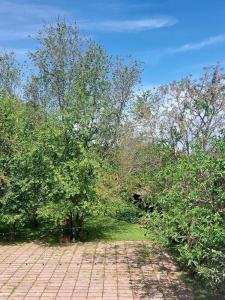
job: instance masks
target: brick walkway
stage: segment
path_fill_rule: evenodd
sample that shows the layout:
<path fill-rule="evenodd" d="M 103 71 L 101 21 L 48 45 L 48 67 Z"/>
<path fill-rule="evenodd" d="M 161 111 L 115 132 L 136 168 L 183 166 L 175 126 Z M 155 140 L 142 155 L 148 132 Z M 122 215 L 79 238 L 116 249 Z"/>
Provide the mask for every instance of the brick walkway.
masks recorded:
<path fill-rule="evenodd" d="M 120 300 L 141 299 L 193 299 L 183 283 L 178 279 L 179 273 L 168 255 L 156 249 L 149 251 L 148 242 L 112 242 L 108 243 L 100 242 L 98 243 L 78 243 L 73 245 L 52 247 L 46 246 L 36 243 L 32 243 L 20 245 L 0 246 L 0 300 L 11 299 L 19 300 L 24 299 L 28 300 L 43 299 L 49 300 L 54 299 L 63 299 L 61 300 L 74 299 L 78 300 L 85 299 L 116 299 Z"/>

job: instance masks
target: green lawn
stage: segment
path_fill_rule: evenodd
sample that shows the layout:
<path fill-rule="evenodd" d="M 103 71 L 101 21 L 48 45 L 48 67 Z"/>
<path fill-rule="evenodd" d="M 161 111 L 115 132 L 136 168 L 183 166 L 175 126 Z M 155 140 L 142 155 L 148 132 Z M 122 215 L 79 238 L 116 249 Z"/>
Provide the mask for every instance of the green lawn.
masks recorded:
<path fill-rule="evenodd" d="M 102 240 L 106 241 L 127 240 L 135 241 L 140 240 L 147 240 L 147 237 L 145 235 L 145 230 L 138 224 L 134 224 L 126 222 L 127 221 L 118 220 L 108 217 L 101 218 L 88 220 L 85 226 L 83 236 L 84 240 L 89 241 L 98 241 Z"/>
<path fill-rule="evenodd" d="M 100 217 L 96 218 L 91 218 L 86 221 L 84 225 L 84 229 L 81 236 L 81 241 L 115 241 L 128 240 L 134 241 L 141 240 L 145 240 L 149 239 L 145 235 L 145 230 L 138 224 L 134 224 L 121 220 L 114 219 L 110 217 Z M 23 242 L 28 242 L 33 240 L 42 239 L 43 235 L 46 243 L 53 244 L 58 243 L 59 239 L 60 231 L 55 230 L 52 234 L 49 229 L 51 228 L 49 224 L 43 224 L 37 228 L 17 228 L 17 232 L 16 237 L 14 243 Z M 8 239 L 7 228 L 1 226 L 0 231 L 5 233 L 0 236 L 0 243 L 11 243 Z"/>

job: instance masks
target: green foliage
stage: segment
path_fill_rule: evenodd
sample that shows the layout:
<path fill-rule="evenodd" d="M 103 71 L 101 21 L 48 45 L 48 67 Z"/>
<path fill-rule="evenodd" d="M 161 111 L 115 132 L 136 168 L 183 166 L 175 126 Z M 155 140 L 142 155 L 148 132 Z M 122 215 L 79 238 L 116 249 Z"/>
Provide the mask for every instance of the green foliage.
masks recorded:
<path fill-rule="evenodd" d="M 127 104 L 133 96 L 133 87 L 139 79 L 140 72 L 139 63 L 130 60 L 127 64 L 121 58 L 113 63 L 102 47 L 88 39 L 84 39 L 79 33 L 75 24 L 68 24 L 59 18 L 54 25 L 46 25 L 38 33 L 36 37 L 38 44 L 38 48 L 28 55 L 35 68 L 29 74 L 24 93 L 27 102 L 22 99 L 17 99 L 13 96 L 16 85 L 19 81 L 19 67 L 16 62 L 14 55 L 4 53 L 0 55 L 0 179 L 0 222 L 8 225 L 15 232 L 15 226 L 28 224 L 32 220 L 36 223 L 43 219 L 55 224 L 70 227 L 70 238 L 75 230 L 77 238 L 86 218 L 94 210 L 101 211 L 100 201 L 96 198 L 96 182 L 99 157 L 97 153 L 117 142 L 117 134 L 121 124 Z"/>
<path fill-rule="evenodd" d="M 157 205 L 161 207 L 161 212 L 154 211 L 150 216 L 150 221 L 147 227 L 149 234 L 158 241 L 173 248 L 178 255 L 178 260 L 191 271 L 197 274 L 213 286 L 222 286 L 225 279 L 224 267 L 225 259 L 224 253 L 225 241 L 225 232 L 224 225 L 225 213 L 224 209 L 225 191 L 224 186 L 225 166 L 223 158 L 198 150 L 190 156 L 182 155 L 175 161 L 172 164 L 168 164 L 158 175 L 158 181 L 161 186 L 160 191 L 155 200 Z"/>
<path fill-rule="evenodd" d="M 19 168 L 19 162 L 23 159 L 25 159 L 24 154 L 24 145 L 22 141 L 24 134 L 25 119 L 24 117 L 25 107 L 20 102 L 15 99 L 4 96 L 0 101 L 0 167 L 2 187 L 0 202 L 0 211 L 1 221 L 10 224 L 17 222 L 24 222 L 25 209 L 22 197 L 22 193 L 20 177 L 21 172 L 18 172 Z"/>
<path fill-rule="evenodd" d="M 126 203 L 121 202 L 120 206 L 117 209 L 116 213 L 116 217 L 118 220 L 122 220 L 126 221 L 130 223 L 136 224 L 138 223 L 140 218 L 142 214 L 141 210 L 137 208 L 134 204 L 130 203 Z"/>
<path fill-rule="evenodd" d="M 12 52 L 6 52 L 0 51 L 0 93 L 5 92 L 9 94 L 14 94 L 20 82 L 21 78 L 20 79 L 21 73 L 21 68 L 20 64 L 16 61 L 16 57 L 14 53 Z"/>

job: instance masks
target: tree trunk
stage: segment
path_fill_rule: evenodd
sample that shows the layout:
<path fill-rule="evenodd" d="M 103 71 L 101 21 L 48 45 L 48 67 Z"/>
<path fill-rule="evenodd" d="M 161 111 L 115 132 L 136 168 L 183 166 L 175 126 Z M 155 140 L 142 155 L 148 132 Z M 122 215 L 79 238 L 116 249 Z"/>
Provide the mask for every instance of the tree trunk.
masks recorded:
<path fill-rule="evenodd" d="M 81 238 L 81 233 L 84 219 L 82 215 L 80 217 L 79 213 L 77 213 L 74 219 L 74 227 L 75 239 L 77 240 Z"/>
<path fill-rule="evenodd" d="M 73 216 L 71 212 L 70 217 L 70 241 L 73 241 L 74 240 L 73 227 L 74 223 L 73 225 Z"/>
<path fill-rule="evenodd" d="M 14 241 L 15 239 L 15 223 L 11 223 L 10 225 L 9 223 L 9 237 L 10 241 Z"/>
<path fill-rule="evenodd" d="M 38 228 L 39 226 L 39 222 L 37 218 L 37 213 L 33 213 L 32 216 L 32 221 L 31 221 L 34 228 Z"/>
<path fill-rule="evenodd" d="M 70 242 L 71 241 L 74 240 L 74 226 L 73 217 L 72 213 L 71 213 L 68 218 L 66 224 L 66 235 L 70 236 L 69 237 Z"/>

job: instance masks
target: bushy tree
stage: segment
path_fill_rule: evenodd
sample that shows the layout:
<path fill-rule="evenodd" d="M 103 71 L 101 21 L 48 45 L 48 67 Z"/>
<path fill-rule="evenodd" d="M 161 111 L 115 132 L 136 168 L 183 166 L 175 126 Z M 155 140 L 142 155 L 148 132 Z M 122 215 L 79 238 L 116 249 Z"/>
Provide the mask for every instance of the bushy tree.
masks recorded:
<path fill-rule="evenodd" d="M 78 238 L 79 232 L 83 224 L 84 219 L 88 215 L 95 200 L 95 193 L 94 189 L 95 181 L 95 168 L 96 162 L 92 152 L 92 158 L 88 150 L 80 138 L 73 125 L 68 119 L 68 115 L 66 115 L 63 122 L 56 116 L 50 118 L 49 125 L 53 122 L 53 126 L 48 126 L 43 133 L 42 140 L 42 150 L 47 160 L 48 167 L 47 180 L 45 186 L 46 190 L 45 199 L 42 206 L 38 210 L 38 216 L 51 221 L 56 225 L 60 225 L 67 223 L 66 227 L 70 227 L 70 231 L 71 237 Z"/>
<path fill-rule="evenodd" d="M 22 196 L 21 182 L 18 181 L 20 172 L 18 160 L 25 159 L 24 154 L 23 140 L 24 134 L 24 117 L 25 107 L 21 102 L 9 96 L 4 96 L 0 101 L 0 167 L 2 186 L 2 191 L 0 201 L 0 207 L 1 221 L 9 225 L 10 227 L 11 237 L 13 237 L 16 223 L 23 222 L 25 213 L 25 204 L 24 199 L 20 196 Z"/>

